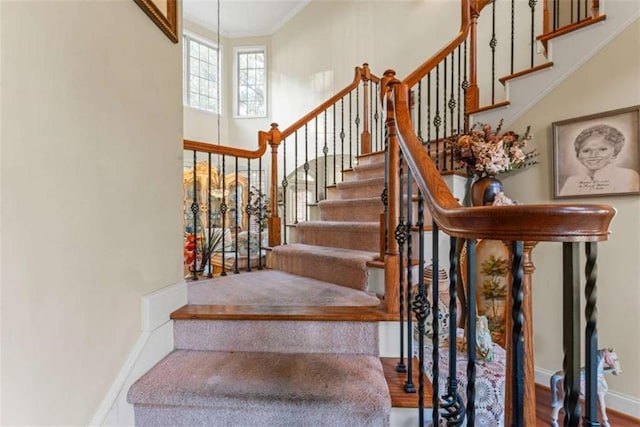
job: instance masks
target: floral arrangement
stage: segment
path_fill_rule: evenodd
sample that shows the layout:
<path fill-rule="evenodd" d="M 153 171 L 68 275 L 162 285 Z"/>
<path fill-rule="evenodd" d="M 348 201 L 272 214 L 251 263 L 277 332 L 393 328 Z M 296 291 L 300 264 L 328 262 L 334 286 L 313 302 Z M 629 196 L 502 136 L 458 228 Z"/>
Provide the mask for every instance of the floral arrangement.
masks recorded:
<path fill-rule="evenodd" d="M 447 147 L 452 148 L 453 158 L 461 167 L 466 168 L 469 176 L 475 176 L 479 178 L 487 176 L 493 176 L 536 164 L 535 158 L 538 154 L 535 150 L 525 151 L 525 146 L 532 138 L 530 134 L 530 127 L 527 127 L 525 134 L 521 136 L 511 131 L 507 131 L 501 134 L 502 119 L 494 132 L 490 124 L 476 123 L 468 133 L 454 134 L 446 140 Z"/>

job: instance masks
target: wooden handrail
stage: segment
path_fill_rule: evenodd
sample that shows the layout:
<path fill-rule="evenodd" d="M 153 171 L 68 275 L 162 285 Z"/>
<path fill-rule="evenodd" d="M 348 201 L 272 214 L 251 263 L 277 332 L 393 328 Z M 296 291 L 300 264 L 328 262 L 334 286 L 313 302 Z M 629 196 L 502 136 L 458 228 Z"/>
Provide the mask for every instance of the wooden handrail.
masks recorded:
<path fill-rule="evenodd" d="M 404 84 L 411 88 L 416 84 L 432 70 L 459 46 L 463 43 L 469 33 L 471 8 L 471 0 L 461 0 L 461 21 L 459 33 L 457 35 L 450 43 L 422 64 L 406 77 L 402 82 Z M 485 1 L 484 4 L 489 3 Z"/>
<path fill-rule="evenodd" d="M 393 103 L 398 139 L 406 160 L 420 189 L 424 196 L 433 218 L 443 231 L 452 236 L 468 239 L 486 239 L 510 241 L 550 241 L 559 242 L 602 241 L 607 240 L 611 221 L 615 213 L 615 209 L 607 205 L 586 204 L 582 205 L 552 204 L 504 206 L 462 207 L 452 194 L 426 151 L 413 131 L 409 109 L 408 85 L 392 79 L 389 83 L 393 98 Z"/>
<path fill-rule="evenodd" d="M 240 149 L 228 146 L 219 145 L 203 142 L 183 139 L 183 149 L 188 150 L 192 150 L 209 153 L 249 159 L 254 159 L 262 157 L 266 151 L 270 136 L 270 132 L 259 131 L 258 134 L 259 147 L 255 150 Z"/>
<path fill-rule="evenodd" d="M 365 63 L 362 67 L 355 66 L 354 78 L 353 82 L 315 108 L 281 132 L 282 139 L 286 138 L 302 127 L 307 123 L 322 113 L 349 93 L 356 88 L 365 75 L 369 76 L 370 80 L 377 84 L 381 79 L 368 72 L 368 64 Z"/>

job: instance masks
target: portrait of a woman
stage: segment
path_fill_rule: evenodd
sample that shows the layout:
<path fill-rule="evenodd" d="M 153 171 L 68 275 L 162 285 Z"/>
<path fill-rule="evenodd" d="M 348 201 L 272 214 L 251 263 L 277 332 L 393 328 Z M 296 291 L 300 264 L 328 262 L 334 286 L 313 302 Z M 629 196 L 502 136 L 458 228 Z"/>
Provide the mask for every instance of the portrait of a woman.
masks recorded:
<path fill-rule="evenodd" d="M 625 194 L 640 194 L 640 184 L 638 146 L 638 108 L 615 110 L 610 118 L 605 118 L 602 114 L 554 123 L 556 141 L 556 197 L 572 197 Z"/>

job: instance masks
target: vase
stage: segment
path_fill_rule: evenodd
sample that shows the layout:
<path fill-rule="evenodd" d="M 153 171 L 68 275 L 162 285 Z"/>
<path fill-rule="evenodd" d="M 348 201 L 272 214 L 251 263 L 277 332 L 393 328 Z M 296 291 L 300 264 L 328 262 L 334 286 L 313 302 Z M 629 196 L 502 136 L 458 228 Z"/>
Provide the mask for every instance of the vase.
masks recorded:
<path fill-rule="evenodd" d="M 472 206 L 481 206 L 492 205 L 495 198 L 498 193 L 503 191 L 503 187 L 501 182 L 493 176 L 485 176 L 473 182 L 471 186 L 471 198 Z"/>

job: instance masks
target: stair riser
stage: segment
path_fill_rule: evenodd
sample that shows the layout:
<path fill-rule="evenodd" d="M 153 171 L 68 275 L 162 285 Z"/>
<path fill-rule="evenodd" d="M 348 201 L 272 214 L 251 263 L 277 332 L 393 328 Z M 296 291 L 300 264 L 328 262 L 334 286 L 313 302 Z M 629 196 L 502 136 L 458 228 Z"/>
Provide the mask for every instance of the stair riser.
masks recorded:
<path fill-rule="evenodd" d="M 384 188 L 384 180 L 377 180 L 373 182 L 369 181 L 351 181 L 359 183 L 356 185 L 349 183 L 345 185 L 341 183 L 337 185 L 337 190 L 335 199 L 344 199 L 371 198 L 375 197 L 379 198 Z"/>
<path fill-rule="evenodd" d="M 380 240 L 379 231 L 359 232 L 361 231 L 350 231 L 343 229 L 336 229 L 328 227 L 320 227 L 311 229 L 298 227 L 298 236 L 299 242 L 311 245 L 368 251 L 376 252 L 380 250 Z"/>
<path fill-rule="evenodd" d="M 373 322 L 280 321 L 268 320 L 263 321 L 221 320 L 176 320 L 174 324 L 174 337 L 176 349 L 255 352 L 356 354 L 376 356 L 378 351 L 377 324 Z"/>
<path fill-rule="evenodd" d="M 283 271 L 294 274 L 319 280 L 325 280 L 338 285 L 360 290 L 366 290 L 368 276 L 366 267 L 359 268 L 352 265 L 345 265 L 336 263 L 323 268 L 319 267 L 319 263 L 325 260 L 318 260 L 314 255 L 304 255 L 296 256 L 290 255 L 285 257 L 281 256 L 276 256 L 276 268 Z M 327 272 L 326 268 L 331 270 Z"/>
<path fill-rule="evenodd" d="M 362 165 L 376 163 L 384 163 L 385 158 L 385 154 L 383 150 L 374 154 L 364 155 L 358 157 L 358 165 Z"/>
<path fill-rule="evenodd" d="M 380 200 L 371 200 L 371 201 L 355 203 L 321 203 L 320 208 L 320 219 L 324 221 L 359 221 L 372 222 L 379 221 L 380 215 L 383 211 L 384 207 Z"/>
<path fill-rule="evenodd" d="M 346 407 L 342 413 L 333 408 L 318 402 L 316 408 L 308 408 L 294 402 L 287 403 L 273 402 L 258 404 L 247 402 L 238 402 L 235 407 L 223 406 L 216 408 L 201 408 L 165 406 L 153 406 L 135 405 L 135 425 L 152 427 L 163 426 L 209 426 L 213 427 L 246 426 L 326 426 L 345 427 L 349 426 L 368 427 L 389 426 L 389 413 L 384 415 L 365 412 L 356 412 Z"/>

